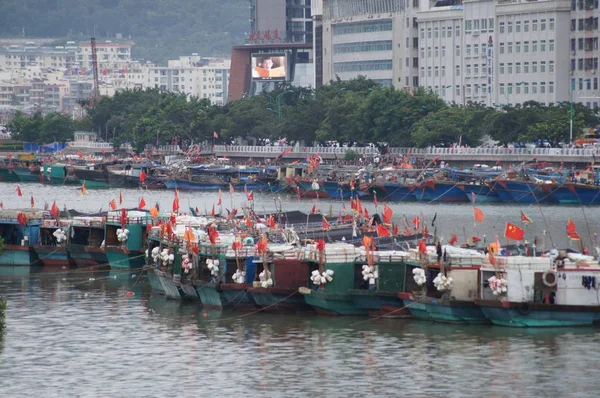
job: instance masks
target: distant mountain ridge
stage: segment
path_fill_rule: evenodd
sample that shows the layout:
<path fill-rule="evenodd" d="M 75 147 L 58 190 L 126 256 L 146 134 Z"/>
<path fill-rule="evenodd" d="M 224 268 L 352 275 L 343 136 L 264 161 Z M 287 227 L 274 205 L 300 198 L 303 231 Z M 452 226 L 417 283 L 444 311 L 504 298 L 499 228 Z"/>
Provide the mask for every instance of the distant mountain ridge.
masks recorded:
<path fill-rule="evenodd" d="M 242 44 L 249 29 L 249 13 L 247 0 L 219 0 L 218 2 L 206 0 L 101 0 L 97 2 L 78 0 L 2 0 L 0 4 L 0 37 L 51 37 L 64 38 L 68 37 L 72 40 L 87 40 L 94 35 L 100 39 L 109 38 L 116 41 L 115 34 L 121 34 L 124 39 L 131 39 L 135 44 L 133 51 L 133 58 L 150 60 L 154 62 L 164 63 L 169 59 L 175 59 L 180 55 L 198 53 L 203 56 L 228 55 L 233 45 Z"/>

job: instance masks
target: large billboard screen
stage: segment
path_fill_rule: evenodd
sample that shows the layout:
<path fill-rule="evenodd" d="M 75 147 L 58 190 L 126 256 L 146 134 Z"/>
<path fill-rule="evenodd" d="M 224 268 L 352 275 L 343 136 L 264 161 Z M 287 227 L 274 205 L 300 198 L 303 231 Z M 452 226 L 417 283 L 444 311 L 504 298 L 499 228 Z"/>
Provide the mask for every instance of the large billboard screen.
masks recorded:
<path fill-rule="evenodd" d="M 253 80 L 285 80 L 287 76 L 287 60 L 285 54 L 252 54 L 252 76 Z"/>

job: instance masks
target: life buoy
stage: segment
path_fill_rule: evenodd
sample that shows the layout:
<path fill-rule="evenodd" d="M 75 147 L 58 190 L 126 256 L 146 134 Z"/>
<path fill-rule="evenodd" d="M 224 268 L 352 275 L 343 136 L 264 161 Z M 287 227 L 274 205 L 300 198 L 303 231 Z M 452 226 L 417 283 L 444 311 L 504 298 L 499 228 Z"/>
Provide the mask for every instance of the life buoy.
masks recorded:
<path fill-rule="evenodd" d="M 542 277 L 542 281 L 546 287 L 555 287 L 557 284 L 558 277 L 556 273 L 555 272 L 550 270 L 546 270 L 543 274 Z"/>
<path fill-rule="evenodd" d="M 530 314 L 532 310 L 531 305 L 529 302 L 522 302 L 518 304 L 517 310 L 520 315 L 522 315 L 526 316 Z"/>
<path fill-rule="evenodd" d="M 245 246 L 250 246 L 254 245 L 254 239 L 251 237 L 247 237 L 243 239 L 243 242 Z"/>

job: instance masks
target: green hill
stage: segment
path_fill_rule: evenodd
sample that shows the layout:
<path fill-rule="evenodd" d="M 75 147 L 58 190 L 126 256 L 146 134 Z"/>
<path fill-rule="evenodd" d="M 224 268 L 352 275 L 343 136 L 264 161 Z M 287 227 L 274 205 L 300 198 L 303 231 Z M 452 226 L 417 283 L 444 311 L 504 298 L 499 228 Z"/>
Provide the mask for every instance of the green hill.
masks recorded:
<path fill-rule="evenodd" d="M 64 38 L 68 37 L 72 40 L 87 40 L 94 35 L 99 39 L 110 38 L 114 40 L 116 34 L 122 34 L 122 38 L 131 39 L 135 44 L 132 55 L 136 58 L 150 60 L 156 62 L 164 62 L 168 59 L 175 59 L 180 55 L 195 53 L 205 56 L 229 54 L 233 45 L 242 44 L 249 29 L 249 12 L 247 0 L 101 0 L 97 1 L 71 0 L 2 0 L 0 4 L 0 37 L 21 37 L 25 31 L 25 37 L 53 37 Z"/>

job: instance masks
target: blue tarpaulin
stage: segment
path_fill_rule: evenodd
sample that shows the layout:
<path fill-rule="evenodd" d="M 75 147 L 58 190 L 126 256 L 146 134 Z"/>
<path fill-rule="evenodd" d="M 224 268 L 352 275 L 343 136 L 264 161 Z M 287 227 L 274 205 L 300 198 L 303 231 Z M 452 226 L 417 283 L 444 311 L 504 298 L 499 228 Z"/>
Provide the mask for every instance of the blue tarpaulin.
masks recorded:
<path fill-rule="evenodd" d="M 56 142 L 49 144 L 41 144 L 24 142 L 23 145 L 23 152 L 35 152 L 42 153 L 57 152 L 62 150 L 66 147 L 65 143 Z"/>

